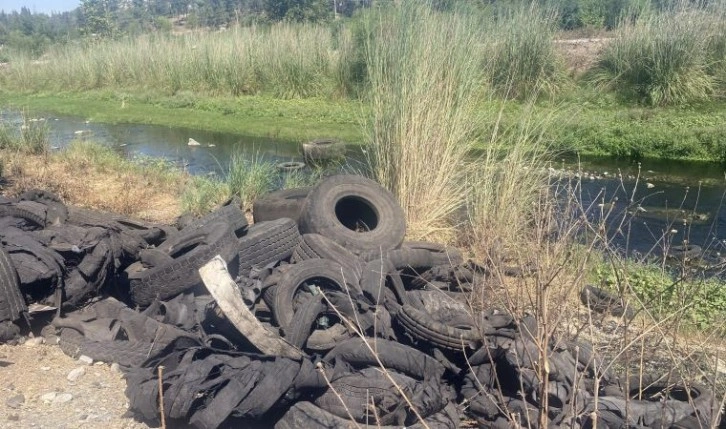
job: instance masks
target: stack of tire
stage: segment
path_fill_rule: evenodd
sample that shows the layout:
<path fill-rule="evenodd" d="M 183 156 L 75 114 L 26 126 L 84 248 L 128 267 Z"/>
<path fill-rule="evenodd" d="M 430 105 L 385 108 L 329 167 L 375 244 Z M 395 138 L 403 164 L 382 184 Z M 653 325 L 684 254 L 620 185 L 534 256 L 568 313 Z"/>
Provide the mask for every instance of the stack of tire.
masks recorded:
<path fill-rule="evenodd" d="M 67 207 L 52 195 L 36 191 L 16 200 L 0 199 L 0 331 L 16 329 L 30 302 L 61 303 L 65 314 L 52 323 L 60 330 L 60 346 L 67 354 L 122 364 L 127 370 L 127 395 L 138 418 L 158 424 L 158 388 L 162 385 L 166 420 L 211 429 L 235 421 L 241 426 L 254 421 L 279 428 L 417 427 L 456 428 L 464 417 L 484 427 L 538 427 L 543 418 L 550 427 L 708 427 L 719 419 L 713 393 L 703 387 L 651 377 L 623 381 L 609 372 L 586 343 L 554 340 L 549 344 L 538 343 L 540 329 L 533 317 L 518 319 L 493 307 L 473 310 L 468 298 L 486 282 L 486 269 L 464 259 L 460 251 L 437 243 L 405 241 L 406 226 L 403 211 L 392 194 L 376 183 L 361 176 L 339 175 L 326 178 L 315 187 L 274 192 L 254 203 L 255 223 L 249 226 L 237 200 L 232 200 L 202 219 L 181 218 L 176 228 L 154 225 L 111 214 Z M 265 326 L 304 352 L 300 360 L 263 355 L 235 331 L 216 307 L 197 271 L 218 254 L 223 258 L 249 308 Z M 163 384 L 158 380 L 158 366 L 165 366 Z M 539 359 L 546 353 L 548 363 L 545 371 Z"/>

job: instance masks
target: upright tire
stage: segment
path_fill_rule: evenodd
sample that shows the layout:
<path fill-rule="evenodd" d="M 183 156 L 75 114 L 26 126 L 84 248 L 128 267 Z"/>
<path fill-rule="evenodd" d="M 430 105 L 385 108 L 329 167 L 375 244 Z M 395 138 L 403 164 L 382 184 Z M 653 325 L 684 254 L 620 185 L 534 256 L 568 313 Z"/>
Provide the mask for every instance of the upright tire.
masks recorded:
<path fill-rule="evenodd" d="M 406 229 L 403 211 L 393 195 L 374 181 L 360 176 L 350 175 L 336 175 L 328 178 L 319 184 L 308 196 L 303 206 L 300 217 L 300 230 L 304 233 L 317 233 L 333 240 L 356 254 L 378 250 L 386 251 L 399 247 L 403 241 Z"/>
<path fill-rule="evenodd" d="M 273 221 L 256 223 L 251 226 L 245 236 L 241 237 L 238 241 L 239 265 L 239 275 L 248 276 L 253 268 L 261 268 L 269 264 L 290 258 L 294 248 L 299 244 L 301 237 L 297 225 L 292 219 L 283 218 Z"/>

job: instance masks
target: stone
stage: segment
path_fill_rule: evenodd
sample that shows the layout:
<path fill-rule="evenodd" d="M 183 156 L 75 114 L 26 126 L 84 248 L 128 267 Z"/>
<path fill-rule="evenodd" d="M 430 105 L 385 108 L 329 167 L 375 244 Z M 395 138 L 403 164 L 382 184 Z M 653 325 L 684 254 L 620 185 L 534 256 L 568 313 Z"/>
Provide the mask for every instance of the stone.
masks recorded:
<path fill-rule="evenodd" d="M 6 405 L 11 408 L 16 409 L 21 407 L 21 405 L 25 403 L 25 398 L 23 394 L 18 394 L 11 397 L 6 400 Z"/>
<path fill-rule="evenodd" d="M 45 371 L 49 371 L 52 369 L 48 366 L 42 366 L 41 365 L 40 370 Z"/>
<path fill-rule="evenodd" d="M 74 382 L 76 381 L 86 373 L 86 369 L 83 367 L 79 367 L 70 371 L 68 375 L 67 376 L 68 381 Z"/>
<path fill-rule="evenodd" d="M 73 399 L 73 395 L 69 393 L 60 393 L 62 394 L 57 394 L 53 400 L 53 403 L 56 404 L 66 403 L 72 400 Z"/>
<path fill-rule="evenodd" d="M 57 396 L 57 392 L 49 392 L 40 396 L 40 399 L 45 402 L 52 402 L 55 398 Z"/>
<path fill-rule="evenodd" d="M 10 421 L 18 421 L 20 420 L 20 416 L 17 414 L 9 414 L 7 420 Z"/>
<path fill-rule="evenodd" d="M 31 338 L 25 341 L 24 345 L 28 347 L 35 347 L 40 345 L 43 344 L 44 340 L 42 337 L 34 337 L 36 338 Z"/>
<path fill-rule="evenodd" d="M 111 371 L 115 372 L 116 373 L 120 373 L 122 372 L 119 364 L 114 362 L 110 366 Z"/>
<path fill-rule="evenodd" d="M 77 362 L 78 364 L 85 365 L 89 365 L 93 364 L 93 359 L 90 357 L 85 355 L 81 355 L 78 359 Z"/>

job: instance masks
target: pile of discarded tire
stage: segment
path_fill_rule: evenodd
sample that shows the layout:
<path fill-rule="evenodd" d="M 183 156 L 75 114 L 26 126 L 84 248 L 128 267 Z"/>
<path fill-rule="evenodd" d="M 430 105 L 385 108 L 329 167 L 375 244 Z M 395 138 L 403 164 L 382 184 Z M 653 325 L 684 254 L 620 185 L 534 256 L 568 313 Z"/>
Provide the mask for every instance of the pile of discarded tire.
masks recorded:
<path fill-rule="evenodd" d="M 627 380 L 614 376 L 585 343 L 562 340 L 542 345 L 535 340 L 539 328 L 534 317 L 518 319 L 494 308 L 473 310 L 466 298 L 486 280 L 486 269 L 464 258 L 459 250 L 434 243 L 404 241 L 406 228 L 403 213 L 395 198 L 377 183 L 359 176 L 341 175 L 326 178 L 317 187 L 273 192 L 254 204 L 255 223 L 249 226 L 237 200 L 200 219 L 181 218 L 175 227 L 150 224 L 115 215 L 66 206 L 52 194 L 35 190 L 0 203 L 0 341 L 12 341 L 28 318 L 27 302 L 59 309 L 51 325 L 63 351 L 74 358 L 84 355 L 98 361 L 115 362 L 124 367 L 131 412 L 148 424 L 159 424 L 161 409 L 168 425 L 180 422 L 199 428 L 235 427 L 316 428 L 387 427 L 456 428 L 466 421 L 485 427 L 548 427 L 615 428 L 634 427 L 692 428 L 709 427 L 719 420 L 719 405 L 709 389 L 648 376 Z M 264 332 L 262 336 L 282 342 L 297 353 L 264 353 L 250 336 L 244 336 L 203 281 L 199 270 L 219 255 L 234 282 L 234 290 Z M 546 352 L 547 370 L 539 362 Z"/>

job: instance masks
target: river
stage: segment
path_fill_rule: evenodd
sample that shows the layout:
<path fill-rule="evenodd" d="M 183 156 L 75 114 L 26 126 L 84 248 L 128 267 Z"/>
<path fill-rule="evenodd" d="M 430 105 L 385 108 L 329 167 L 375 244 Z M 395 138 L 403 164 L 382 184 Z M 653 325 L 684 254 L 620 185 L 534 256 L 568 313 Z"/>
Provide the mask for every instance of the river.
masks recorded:
<path fill-rule="evenodd" d="M 682 244 L 685 240 L 709 250 L 709 255 L 726 254 L 726 209 L 723 204 L 726 190 L 726 182 L 723 165 L 711 163 L 650 161 L 639 162 L 608 158 L 592 158 L 580 159 L 566 158 L 553 164 L 552 168 L 558 171 L 569 171 L 569 177 L 579 180 L 578 197 L 591 219 L 599 219 L 602 212 L 608 212 L 608 231 L 614 245 L 628 252 L 657 255 L 662 253 L 665 242 L 675 245 Z M 89 122 L 78 118 L 49 115 L 44 118 L 49 127 L 51 147 L 59 150 L 75 139 L 88 139 L 110 146 L 128 158 L 146 156 L 165 159 L 195 174 L 226 174 L 228 161 L 235 152 L 271 162 L 302 161 L 298 143 L 262 138 L 256 138 L 183 128 L 133 124 L 106 124 Z M 19 127 L 23 121 L 17 111 L 1 111 L 0 117 L 4 122 Z M 200 143 L 199 147 L 187 145 L 190 138 Z M 351 155 L 360 159 L 360 151 L 351 148 Z M 627 221 L 621 226 L 623 217 Z"/>

